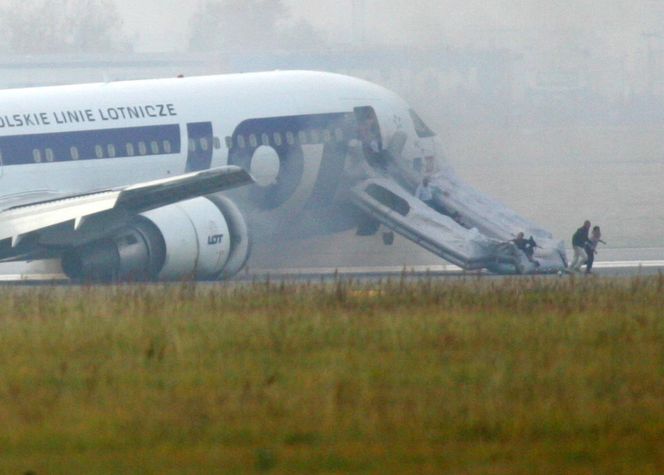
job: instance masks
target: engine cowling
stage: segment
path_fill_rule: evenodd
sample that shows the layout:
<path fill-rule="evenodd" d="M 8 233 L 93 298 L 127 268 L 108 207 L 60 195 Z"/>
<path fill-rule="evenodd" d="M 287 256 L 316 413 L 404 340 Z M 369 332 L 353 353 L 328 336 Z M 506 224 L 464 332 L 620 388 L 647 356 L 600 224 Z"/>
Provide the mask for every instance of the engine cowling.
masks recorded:
<path fill-rule="evenodd" d="M 193 199 L 149 211 L 138 216 L 128 225 L 109 237 L 74 248 L 64 253 L 62 260 L 62 267 L 67 276 L 76 280 L 109 281 L 177 280 L 188 278 L 200 280 L 211 280 L 231 277 L 246 264 L 251 249 L 248 228 L 240 212 L 233 202 L 219 194 Z"/>
<path fill-rule="evenodd" d="M 247 224 L 240 210 L 234 202 L 221 194 L 209 195 L 207 198 L 215 204 L 222 212 L 228 225 L 230 238 L 230 254 L 218 277 L 222 279 L 230 278 L 240 271 L 246 264 L 251 254 L 252 244 L 251 235 Z"/>

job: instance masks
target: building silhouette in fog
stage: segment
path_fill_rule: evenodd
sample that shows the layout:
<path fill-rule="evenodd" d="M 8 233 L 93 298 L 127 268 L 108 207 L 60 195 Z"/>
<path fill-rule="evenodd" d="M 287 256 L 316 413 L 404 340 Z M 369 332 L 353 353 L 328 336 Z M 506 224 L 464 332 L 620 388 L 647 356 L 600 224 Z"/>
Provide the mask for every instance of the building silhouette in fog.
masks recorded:
<path fill-rule="evenodd" d="M 148 78 L 286 69 L 309 69 L 331 71 L 360 77 L 377 83 L 396 91 L 421 111 L 437 128 L 470 125 L 513 126 L 539 124 L 548 125 L 577 123 L 625 123 L 664 122 L 664 35 L 649 33 L 643 35 L 643 49 L 617 59 L 602 57 L 601 49 L 585 47 L 592 38 L 584 40 L 576 31 L 568 35 L 574 39 L 551 45 L 548 54 L 541 54 L 543 46 L 530 49 L 504 38 L 471 48 L 462 49 L 445 47 L 401 48 L 360 45 L 314 50 L 223 54 L 219 53 L 183 53 L 100 55 L 10 56 L 0 57 L 0 87 L 8 88 Z M 500 34 L 509 36 L 509 32 L 487 32 L 487 37 Z M 510 48 L 494 48 L 491 44 L 506 44 Z"/>

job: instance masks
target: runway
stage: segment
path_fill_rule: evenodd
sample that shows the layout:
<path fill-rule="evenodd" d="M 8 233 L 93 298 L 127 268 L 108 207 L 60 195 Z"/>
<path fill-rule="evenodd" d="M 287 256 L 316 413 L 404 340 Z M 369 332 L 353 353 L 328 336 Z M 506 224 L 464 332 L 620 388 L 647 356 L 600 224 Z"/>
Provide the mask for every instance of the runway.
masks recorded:
<path fill-rule="evenodd" d="M 410 278 L 449 278 L 472 277 L 503 278 L 507 275 L 494 274 L 484 270 L 480 271 L 466 271 L 452 264 L 447 265 L 387 266 L 379 266 L 365 267 L 359 266 L 334 268 L 330 267 L 304 268 L 255 269 L 237 276 L 234 280 L 242 281 L 271 279 L 282 280 L 314 280 L 321 279 L 325 280 L 338 278 L 343 279 L 374 280 L 400 278 L 404 276 Z M 619 261 L 601 261 L 594 264 L 593 275 L 601 276 L 630 277 L 642 275 L 656 275 L 664 272 L 664 260 L 623 260 Z M 523 275 L 508 275 L 508 277 L 532 277 L 539 274 L 525 274 Z M 575 275 L 585 276 L 583 272 Z"/>
<path fill-rule="evenodd" d="M 272 267 L 256 267 L 248 266 L 229 282 L 248 282 L 270 280 L 293 281 L 329 281 L 339 279 L 350 279 L 364 281 L 375 281 L 404 278 L 412 279 L 429 278 L 441 279 L 448 278 L 480 277 L 487 278 L 505 278 L 505 275 L 493 274 L 485 270 L 477 271 L 466 271 L 455 265 L 442 263 L 438 260 L 433 264 L 397 265 L 328 266 Z M 593 275 L 604 277 L 629 277 L 653 275 L 664 273 L 664 259 L 655 258 L 664 254 L 660 248 L 647 249 L 609 250 L 603 253 L 608 259 L 594 262 Z M 11 284 L 65 284 L 70 281 L 61 271 L 56 261 L 40 261 L 27 264 L 11 263 L 0 264 L 0 283 Z M 517 278 L 532 277 L 532 274 L 506 276 Z M 632 258 L 640 254 L 647 257 L 642 259 Z"/>
<path fill-rule="evenodd" d="M 380 265 L 381 256 L 384 260 L 393 259 L 394 255 L 384 256 L 366 253 L 363 259 L 359 253 L 353 255 L 357 262 L 371 262 L 371 265 L 347 265 L 352 260 L 345 256 L 340 259 L 339 265 L 304 265 L 290 266 L 284 265 L 265 267 L 250 264 L 235 280 L 253 280 L 266 278 L 288 280 L 306 280 L 340 278 L 371 280 L 398 278 L 403 275 L 412 278 L 424 277 L 443 278 L 478 276 L 501 278 L 506 276 L 491 273 L 485 270 L 479 271 L 466 271 L 455 265 L 447 263 L 434 256 L 432 263 L 426 263 L 426 258 L 431 255 L 422 251 L 421 253 L 401 253 L 414 263 L 412 265 L 400 264 Z M 593 274 L 599 276 L 621 276 L 656 275 L 664 272 L 664 248 L 614 248 L 602 249 L 598 260 L 594 263 Z M 529 275 L 512 275 L 512 277 L 533 277 Z M 334 260 L 327 258 L 328 263 Z M 567 257 L 571 257 L 570 251 Z"/>

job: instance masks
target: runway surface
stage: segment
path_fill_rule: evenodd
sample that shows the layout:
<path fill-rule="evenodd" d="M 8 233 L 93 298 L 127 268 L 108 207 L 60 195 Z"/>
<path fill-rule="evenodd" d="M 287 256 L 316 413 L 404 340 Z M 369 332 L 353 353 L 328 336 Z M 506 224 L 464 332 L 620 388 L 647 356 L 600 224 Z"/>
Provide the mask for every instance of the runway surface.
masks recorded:
<path fill-rule="evenodd" d="M 506 276 L 491 273 L 487 271 L 466 271 L 452 264 L 442 265 L 393 266 L 351 267 L 290 268 L 270 269 L 256 269 L 238 276 L 233 280 L 262 280 L 266 279 L 291 280 L 308 280 L 344 278 L 348 279 L 373 280 L 401 278 L 403 276 L 410 278 L 443 278 L 480 276 L 501 278 Z M 629 277 L 643 275 L 656 275 L 664 272 L 664 260 L 624 260 L 620 261 L 601 261 L 595 263 L 592 274 L 599 276 Z M 511 275 L 511 277 L 532 277 L 533 273 L 528 275 Z M 574 275 L 585 276 L 585 271 Z M 560 274 L 564 276 L 569 274 Z"/>
<path fill-rule="evenodd" d="M 338 267 L 248 268 L 229 281 L 232 282 L 250 282 L 271 280 L 284 281 L 319 281 L 326 282 L 338 279 L 349 279 L 366 282 L 405 278 L 411 280 L 426 278 L 440 279 L 473 277 L 492 278 L 503 278 L 507 276 L 494 274 L 487 271 L 466 271 L 452 264 L 432 264 L 434 265 L 348 266 Z M 628 277 L 656 275 L 664 272 L 664 259 L 622 259 L 624 260 L 599 261 L 594 264 L 593 275 L 604 277 Z M 39 272 L 7 272 L 0 274 L 0 282 L 7 284 L 58 284 L 65 284 L 69 282 L 65 275 L 53 269 L 52 263 L 45 263 Z M 529 278 L 534 275 L 512 275 L 507 277 L 522 278 Z M 582 272 L 574 275 L 585 277 L 586 273 Z M 565 277 L 569 274 L 555 275 L 551 277 Z M 14 269 L 20 271 L 20 267 Z"/>

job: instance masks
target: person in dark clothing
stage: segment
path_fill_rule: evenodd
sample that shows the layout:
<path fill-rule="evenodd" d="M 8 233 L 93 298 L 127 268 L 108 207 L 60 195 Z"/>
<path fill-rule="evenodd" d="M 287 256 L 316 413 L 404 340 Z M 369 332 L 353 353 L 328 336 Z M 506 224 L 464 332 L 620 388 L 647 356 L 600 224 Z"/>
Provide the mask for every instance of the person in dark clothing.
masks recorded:
<path fill-rule="evenodd" d="M 572 242 L 574 253 L 574 257 L 570 267 L 572 271 L 579 271 L 581 266 L 587 261 L 588 257 L 585 247 L 590 241 L 588 234 L 591 224 L 589 220 L 585 220 L 583 226 L 577 229 L 572 238 Z"/>
<path fill-rule="evenodd" d="M 533 258 L 534 252 L 534 248 L 538 246 L 532 236 L 528 239 L 525 239 L 523 232 L 519 232 L 516 237 L 516 238 L 512 240 L 516 247 L 524 253 L 530 262 L 531 262 L 537 266 L 539 266 L 539 262 Z"/>
<path fill-rule="evenodd" d="M 587 254 L 586 269 L 586 273 L 588 274 L 592 273 L 592 268 L 594 261 L 594 257 L 597 252 L 597 247 L 599 243 L 607 244 L 601 238 L 601 231 L 599 226 L 594 226 L 589 239 L 585 246 L 585 249 Z"/>

